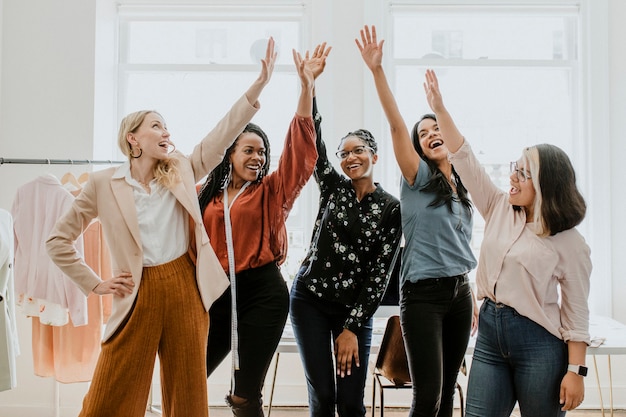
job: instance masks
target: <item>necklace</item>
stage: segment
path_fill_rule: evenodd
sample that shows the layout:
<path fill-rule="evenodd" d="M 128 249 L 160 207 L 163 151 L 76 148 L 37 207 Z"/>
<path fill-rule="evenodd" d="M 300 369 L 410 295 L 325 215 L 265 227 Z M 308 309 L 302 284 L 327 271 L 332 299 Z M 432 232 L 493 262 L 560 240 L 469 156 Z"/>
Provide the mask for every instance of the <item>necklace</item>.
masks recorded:
<path fill-rule="evenodd" d="M 137 178 L 132 174 L 132 169 L 131 171 L 131 177 L 141 185 L 145 190 L 150 191 L 150 187 L 149 183 L 154 179 L 154 177 L 147 182 L 145 182 Z"/>

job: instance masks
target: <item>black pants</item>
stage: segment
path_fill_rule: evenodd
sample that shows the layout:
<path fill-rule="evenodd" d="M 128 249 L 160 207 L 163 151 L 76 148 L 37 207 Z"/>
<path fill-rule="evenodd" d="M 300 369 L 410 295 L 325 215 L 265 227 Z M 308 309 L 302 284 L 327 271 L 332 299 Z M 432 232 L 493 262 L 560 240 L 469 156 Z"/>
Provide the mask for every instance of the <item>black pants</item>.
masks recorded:
<path fill-rule="evenodd" d="M 272 263 L 261 267 L 243 271 L 236 275 L 240 369 L 235 372 L 235 386 L 232 394 L 249 400 L 253 402 L 261 400 L 261 394 L 264 380 L 275 351 L 282 335 L 289 309 L 289 297 L 286 284 L 276 264 Z M 207 375 L 211 375 L 231 350 L 231 293 L 229 288 L 212 306 L 209 313 L 210 323 L 207 356 Z"/>
<path fill-rule="evenodd" d="M 408 282 L 403 285 L 401 297 L 401 322 L 413 388 L 413 398 L 410 417 L 452 417 L 454 390 L 459 369 L 465 354 L 470 334 L 473 307 L 470 289 L 466 276 L 429 279 L 412 283 Z"/>

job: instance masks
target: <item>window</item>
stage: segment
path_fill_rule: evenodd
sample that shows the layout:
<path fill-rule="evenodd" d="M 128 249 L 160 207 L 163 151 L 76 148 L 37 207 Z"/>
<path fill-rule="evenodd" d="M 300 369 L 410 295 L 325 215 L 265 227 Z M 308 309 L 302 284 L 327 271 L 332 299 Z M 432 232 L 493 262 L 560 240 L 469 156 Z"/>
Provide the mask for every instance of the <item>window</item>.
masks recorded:
<path fill-rule="evenodd" d="M 117 106 L 118 121 L 128 113 L 143 109 L 153 109 L 159 111 L 165 119 L 177 149 L 188 154 L 243 93 L 259 74 L 268 38 L 274 36 L 278 58 L 271 81 L 262 94 L 262 110 L 258 112 L 253 121 L 264 129 L 271 141 L 272 170 L 276 168 L 288 126 L 294 114 L 299 90 L 299 81 L 293 65 L 291 49 L 301 50 L 304 44 L 305 10 L 303 4 L 277 6 L 225 4 L 215 6 L 153 6 L 122 5 L 118 7 L 119 30 L 118 95 Z M 289 258 L 283 270 L 287 278 L 294 273 L 306 249 L 314 217 L 309 205 L 302 202 L 311 192 L 309 184 L 296 202 L 287 223 L 290 241 Z"/>
<path fill-rule="evenodd" d="M 432 67 L 437 73 L 446 105 L 495 182 L 505 189 L 509 186 L 508 162 L 518 159 L 523 147 L 540 143 L 552 143 L 562 148 L 570 157 L 575 167 L 580 188 L 590 208 L 586 220 L 579 228 L 596 254 L 600 251 L 593 243 L 600 241 L 599 232 L 591 229 L 590 224 L 599 220 L 593 217 L 593 178 L 588 175 L 594 162 L 590 155 L 586 129 L 595 116 L 585 101 L 585 86 L 593 83 L 584 79 L 590 48 L 585 40 L 593 14 L 582 2 L 559 1 L 548 5 L 525 2 L 470 2 L 462 0 L 435 3 L 417 0 L 387 1 L 384 25 L 379 25 L 379 37 L 386 39 L 385 54 L 387 72 L 400 109 L 409 127 L 423 114 L 431 112 L 425 99 L 422 85 L 425 70 Z M 592 281 L 591 309 L 597 313 L 607 306 L 601 295 L 608 281 L 601 277 Z M 478 252 L 482 238 L 483 219 L 476 215 L 473 248 Z M 386 166 L 395 166 L 393 155 L 388 153 L 384 158 Z M 396 167 L 395 172 L 387 172 L 387 183 L 400 176 Z M 594 273 L 603 264 L 594 259 Z M 382 131 L 389 141 L 389 130 L 384 127 Z"/>

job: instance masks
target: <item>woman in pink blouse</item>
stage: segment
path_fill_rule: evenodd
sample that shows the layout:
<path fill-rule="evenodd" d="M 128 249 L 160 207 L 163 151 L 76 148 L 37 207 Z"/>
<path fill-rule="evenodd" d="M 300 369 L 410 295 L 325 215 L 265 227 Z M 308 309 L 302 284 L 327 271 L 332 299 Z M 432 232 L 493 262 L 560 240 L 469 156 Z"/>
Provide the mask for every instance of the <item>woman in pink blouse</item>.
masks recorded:
<path fill-rule="evenodd" d="M 469 377 L 466 416 L 499 417 L 509 416 L 517 401 L 522 416 L 542 417 L 562 416 L 583 402 L 586 347 L 590 340 L 588 331 L 589 311 L 587 302 L 591 269 L 590 250 L 582 236 L 575 228 L 584 218 L 586 205 L 576 186 L 575 172 L 567 155 L 558 147 L 546 144 L 524 148 L 520 159 L 511 163 L 510 188 L 508 192 L 499 189 L 491 180 L 459 131 L 443 103 L 435 73 L 428 69 L 424 85 L 429 105 L 436 114 L 441 132 L 447 139 L 451 162 L 462 177 L 477 209 L 485 219 L 485 229 L 477 273 L 478 298 L 484 300 L 480 312 L 478 335 Z"/>

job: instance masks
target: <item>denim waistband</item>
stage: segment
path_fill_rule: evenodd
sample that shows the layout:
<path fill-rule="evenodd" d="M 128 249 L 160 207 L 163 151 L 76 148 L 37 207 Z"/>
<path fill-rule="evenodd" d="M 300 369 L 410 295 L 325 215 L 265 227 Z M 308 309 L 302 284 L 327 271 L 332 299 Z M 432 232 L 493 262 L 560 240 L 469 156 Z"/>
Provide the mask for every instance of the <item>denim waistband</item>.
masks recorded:
<path fill-rule="evenodd" d="M 485 298 L 484 301 L 484 305 L 485 303 L 487 307 L 490 307 L 496 309 L 505 310 L 509 310 L 516 313 L 517 315 L 517 311 L 514 308 L 502 303 L 493 301 L 489 298 Z"/>

